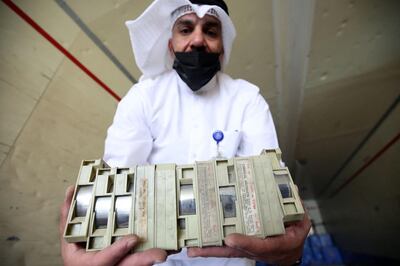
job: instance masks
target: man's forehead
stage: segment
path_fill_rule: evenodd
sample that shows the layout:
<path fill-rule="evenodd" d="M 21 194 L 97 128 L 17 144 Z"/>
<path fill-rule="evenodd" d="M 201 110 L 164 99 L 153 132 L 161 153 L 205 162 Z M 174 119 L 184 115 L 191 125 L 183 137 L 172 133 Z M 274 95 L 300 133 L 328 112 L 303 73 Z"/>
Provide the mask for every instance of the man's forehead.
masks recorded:
<path fill-rule="evenodd" d="M 208 23 L 212 23 L 217 25 L 220 26 L 221 24 L 220 20 L 214 16 L 206 14 L 201 18 L 198 17 L 196 13 L 188 13 L 190 14 L 186 14 L 178 18 L 175 23 L 174 26 L 178 24 L 185 23 L 191 23 L 195 24 L 199 23 L 199 22 L 203 24 Z"/>

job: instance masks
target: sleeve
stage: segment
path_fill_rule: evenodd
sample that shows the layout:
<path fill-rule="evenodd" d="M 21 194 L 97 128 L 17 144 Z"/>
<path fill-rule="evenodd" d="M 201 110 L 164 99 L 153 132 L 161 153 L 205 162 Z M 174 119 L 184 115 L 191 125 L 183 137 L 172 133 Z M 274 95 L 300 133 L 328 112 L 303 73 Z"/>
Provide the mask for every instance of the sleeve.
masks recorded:
<path fill-rule="evenodd" d="M 112 167 L 129 167 L 140 164 L 146 164 L 150 153 L 152 149 L 152 145 L 153 141 L 148 121 L 147 115 L 151 114 L 149 106 L 146 102 L 145 97 L 139 93 L 139 89 L 135 86 L 130 91 L 127 96 L 125 96 L 119 104 L 112 124 L 107 131 L 107 136 L 105 141 L 104 160 Z"/>
<path fill-rule="evenodd" d="M 238 156 L 248 156 L 259 155 L 263 149 L 274 149 L 279 147 L 275 128 L 272 116 L 268 104 L 258 91 L 250 100 L 246 106 L 242 124 L 242 139 L 238 151 Z"/>

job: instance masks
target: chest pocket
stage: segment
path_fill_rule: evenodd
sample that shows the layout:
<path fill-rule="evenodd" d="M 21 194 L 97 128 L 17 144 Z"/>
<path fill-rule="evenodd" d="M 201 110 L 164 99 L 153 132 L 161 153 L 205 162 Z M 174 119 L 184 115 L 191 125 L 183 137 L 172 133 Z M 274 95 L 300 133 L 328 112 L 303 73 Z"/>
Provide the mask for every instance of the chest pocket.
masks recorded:
<path fill-rule="evenodd" d="M 222 131 L 224 135 L 224 139 L 219 143 L 219 149 L 221 156 L 228 159 L 234 157 L 237 153 L 238 148 L 241 141 L 241 131 L 237 130 L 231 130 L 227 131 Z"/>
<path fill-rule="evenodd" d="M 190 146 L 191 148 L 189 152 L 189 162 L 198 161 L 203 161 L 210 160 L 216 157 L 218 153 L 217 150 L 217 144 L 213 139 L 212 135 L 215 131 L 207 130 L 202 133 L 199 133 L 197 137 L 197 141 L 194 141 Z M 237 153 L 241 140 L 242 135 L 240 131 L 232 130 L 234 131 L 221 131 L 225 134 L 223 140 L 219 144 L 219 148 L 220 156 L 228 159 L 234 157 Z"/>

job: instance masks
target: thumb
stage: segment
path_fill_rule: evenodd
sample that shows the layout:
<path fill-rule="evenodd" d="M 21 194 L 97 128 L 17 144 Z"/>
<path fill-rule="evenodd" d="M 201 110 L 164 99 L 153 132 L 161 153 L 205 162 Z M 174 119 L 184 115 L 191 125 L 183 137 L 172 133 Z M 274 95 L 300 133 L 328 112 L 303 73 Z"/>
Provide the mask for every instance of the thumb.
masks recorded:
<path fill-rule="evenodd" d="M 270 244 L 271 239 L 265 240 L 267 239 L 262 239 L 235 233 L 227 236 L 224 241 L 227 246 L 244 251 L 249 254 L 254 256 L 261 253 L 267 252 L 272 248 Z"/>
<path fill-rule="evenodd" d="M 65 225 L 67 221 L 68 214 L 72 199 L 74 190 L 74 186 L 69 186 L 66 191 L 65 196 L 64 202 L 62 204 L 60 208 L 60 220 L 59 227 L 60 235 L 63 235 L 64 231 Z"/>
<path fill-rule="evenodd" d="M 94 265 L 106 266 L 110 265 L 114 265 L 120 261 L 122 259 L 136 246 L 139 241 L 138 237 L 134 235 L 132 235 L 123 238 L 117 241 L 110 246 L 102 250 L 97 253 L 96 254 L 94 258 Z"/>

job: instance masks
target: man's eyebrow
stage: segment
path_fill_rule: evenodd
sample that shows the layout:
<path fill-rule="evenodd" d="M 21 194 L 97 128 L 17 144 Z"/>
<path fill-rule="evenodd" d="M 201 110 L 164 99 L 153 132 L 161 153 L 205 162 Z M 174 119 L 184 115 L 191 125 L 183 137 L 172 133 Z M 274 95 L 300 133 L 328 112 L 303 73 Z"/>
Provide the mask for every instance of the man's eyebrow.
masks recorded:
<path fill-rule="evenodd" d="M 175 24 L 175 26 L 181 26 L 179 25 L 188 26 L 192 25 L 195 23 L 192 20 L 188 19 L 180 19 L 182 20 L 178 20 Z"/>
<path fill-rule="evenodd" d="M 220 28 L 221 26 L 220 22 L 214 21 L 208 21 L 204 23 L 205 26 L 210 27 L 215 27 Z"/>

